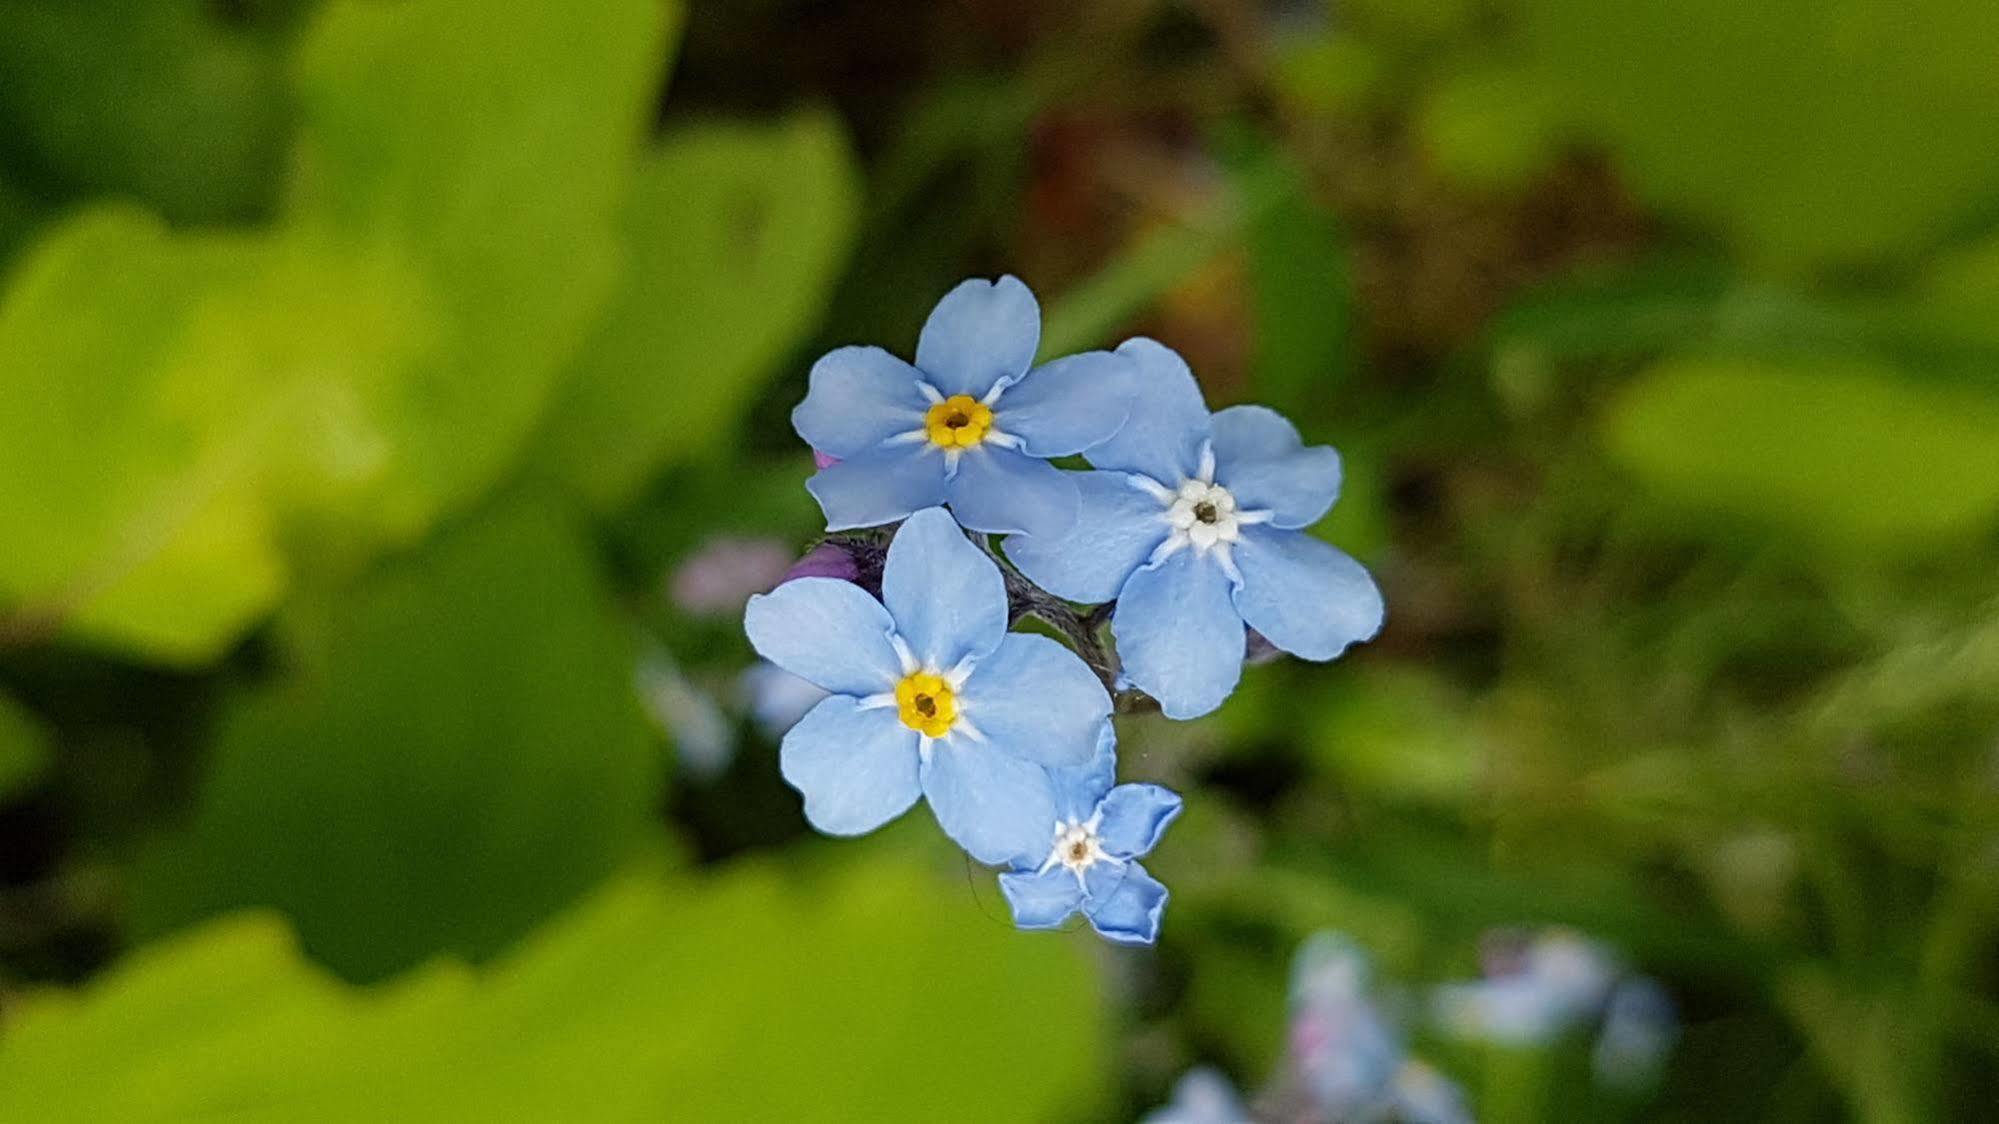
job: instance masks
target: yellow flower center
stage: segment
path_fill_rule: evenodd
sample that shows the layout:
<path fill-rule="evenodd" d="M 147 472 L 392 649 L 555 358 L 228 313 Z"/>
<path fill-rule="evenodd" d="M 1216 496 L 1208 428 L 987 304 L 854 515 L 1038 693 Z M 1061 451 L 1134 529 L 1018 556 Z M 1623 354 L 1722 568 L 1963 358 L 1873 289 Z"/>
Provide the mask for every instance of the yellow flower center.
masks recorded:
<path fill-rule="evenodd" d="M 993 413 L 988 406 L 966 395 L 955 395 L 930 407 L 925 416 L 925 430 L 932 443 L 947 450 L 975 446 L 984 440 L 992 425 Z"/>
<path fill-rule="evenodd" d="M 954 692 L 941 676 L 928 672 L 915 672 L 902 679 L 894 689 L 900 719 L 906 726 L 932 738 L 941 738 L 950 731 L 957 718 L 957 705 Z"/>

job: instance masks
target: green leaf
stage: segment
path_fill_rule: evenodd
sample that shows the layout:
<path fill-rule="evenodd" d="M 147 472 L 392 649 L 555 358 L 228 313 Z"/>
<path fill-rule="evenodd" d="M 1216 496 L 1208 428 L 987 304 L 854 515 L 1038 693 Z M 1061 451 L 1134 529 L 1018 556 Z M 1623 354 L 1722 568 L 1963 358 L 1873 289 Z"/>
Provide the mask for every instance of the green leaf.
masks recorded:
<path fill-rule="evenodd" d="M 662 11 L 644 0 L 594 0 L 584 8 L 548 0 L 495 10 L 457 0 L 421 0 L 397 5 L 335 4 L 301 46 L 302 135 L 285 220 L 268 234 L 175 234 L 124 208 L 84 212 L 51 233 L 20 268 L 0 310 L 0 382 L 8 399 L 34 405 L 0 415 L 0 602 L 18 602 L 13 615 L 159 658 L 191 663 L 209 660 L 282 595 L 301 565 L 349 572 L 379 546 L 413 541 L 439 516 L 474 501 L 514 459 L 613 277 L 615 205 L 652 93 Z"/>
<path fill-rule="evenodd" d="M 832 872 L 803 878 L 765 864 L 739 864 L 709 878 L 675 882 L 638 874 L 618 880 L 499 961 L 477 971 L 440 963 L 374 988 L 346 988 L 300 960 L 280 920 L 246 913 L 140 952 L 80 994 L 30 994 L 11 1014 L 0 1048 L 0 1118 L 63 1121 L 639 1120 L 932 1121 L 964 1115 L 997 1122 L 1089 1117 L 1105 1034 L 1088 937 L 1020 933 L 979 911 L 958 874 L 943 875 L 879 849 Z"/>
<path fill-rule="evenodd" d="M 0 693 L 0 802 L 10 798 L 37 780 L 48 765 L 51 754 L 48 735 L 34 716 L 9 696 Z"/>
<path fill-rule="evenodd" d="M 842 131 L 830 114 L 808 111 L 774 126 L 708 124 L 684 128 L 666 138 L 639 166 L 623 220 L 630 258 L 623 283 L 576 362 L 543 436 L 542 453 L 560 475 L 600 508 L 616 507 L 661 466 L 714 453 L 733 444 L 744 416 L 783 358 L 816 323 L 852 239 L 859 203 L 858 174 Z"/>
<path fill-rule="evenodd" d="M 1740 516 L 1787 527 L 1822 544 L 1914 553 L 1988 528 L 1999 506 L 1999 396 L 1973 389 L 1898 381 L 1895 370 L 1859 362 L 1764 362 L 1715 358 L 1675 360 L 1657 365 L 1624 389 L 1603 417 L 1603 439 L 1609 451 L 1639 482 L 1669 501 L 1698 510 Z"/>
<path fill-rule="evenodd" d="M 1419 110 L 1417 128 L 1431 161 L 1445 174 L 1475 187 L 1519 188 L 1554 161 L 1560 136 L 1560 90 L 1542 75 L 1514 67 L 1492 66 L 1455 75 L 1432 90 Z"/>
<path fill-rule="evenodd" d="M 112 194 L 139 199 L 177 223 L 240 221 L 264 213 L 275 198 L 289 118 L 280 42 L 223 27 L 212 16 L 214 5 L 193 0 L 101 0 L 86 4 L 49 0 L 20 0 L 0 6 L 0 158 L 48 199 Z"/>
<path fill-rule="evenodd" d="M 307 949 L 349 977 L 377 978 L 442 951 L 475 958 L 489 955 L 608 874 L 643 837 L 659 796 L 664 764 L 636 703 L 630 645 L 578 533 L 544 504 L 516 501 L 452 531 L 421 554 L 389 564 L 301 633 L 291 657 L 296 669 L 286 682 L 240 700 L 223 718 L 190 830 L 151 854 L 135 884 L 134 913 L 140 930 L 157 931 L 242 904 L 275 905 L 295 917 Z"/>
<path fill-rule="evenodd" d="M 1249 156 L 1236 173 L 1244 197 L 1268 200 L 1246 223 L 1243 236 L 1249 259 L 1255 329 L 1254 378 L 1259 400 L 1295 418 L 1320 414 L 1350 373 L 1353 365 L 1350 332 L 1352 290 L 1346 240 L 1337 220 L 1312 198 L 1306 176 L 1295 164 L 1275 153 L 1259 152 Z"/>
<path fill-rule="evenodd" d="M 1759 256 L 1790 266 L 1905 256 L 1952 229 L 1999 190 L 1999 170 L 1988 157 L 1999 139 L 1999 5 L 1946 0 L 1785 0 L 1747 5 L 1730 0 L 1611 6 L 1584 0 L 1552 0 L 1522 8 L 1525 46 L 1559 88 L 1574 123 L 1610 145 L 1639 192 L 1658 205 L 1719 224 Z"/>

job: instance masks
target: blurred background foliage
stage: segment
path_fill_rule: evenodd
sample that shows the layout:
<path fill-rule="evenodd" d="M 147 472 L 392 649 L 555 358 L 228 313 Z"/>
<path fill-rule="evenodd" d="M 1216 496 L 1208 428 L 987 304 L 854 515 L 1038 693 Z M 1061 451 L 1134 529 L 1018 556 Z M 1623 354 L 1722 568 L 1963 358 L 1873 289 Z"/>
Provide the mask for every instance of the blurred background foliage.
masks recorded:
<path fill-rule="evenodd" d="M 1488 926 L 1565 923 L 1614 943 L 1675 995 L 1685 1029 L 1655 1093 L 1638 1099 L 1595 1091 L 1556 1050 L 1433 1049 L 1486 1119 L 1927 1120 L 1985 1115 L 1999 1086 L 1999 67 L 1999 7 L 1973 0 L 1688 0 L 1637 6 L 1562 0 L 1108 0 L 1100 4 L 597 0 L 0 0 L 0 1114 L 9 1119 L 1131 1119 L 1201 1061 L 1252 1087 L 1281 1064 L 1286 961 L 1313 929 L 1344 929 L 1411 982 L 1467 974 Z M 1175 896 L 1156 952 L 1011 931 L 993 888 L 919 817 L 859 843 L 810 837 L 736 683 L 749 658 L 732 605 L 669 595 L 675 570 L 721 535 L 803 548 L 816 528 L 787 414 L 818 351 L 852 341 L 908 350 L 928 304 L 961 276 L 1011 271 L 1043 295 L 1050 353 L 1151 333 L 1187 354 L 1214 402 L 1266 401 L 1347 455 L 1348 490 L 1322 532 L 1371 563 L 1391 605 L 1384 636 L 1333 666 L 1268 665 L 1212 720 L 1127 722 L 1123 771 L 1183 789 L 1189 810 L 1153 863 Z"/>

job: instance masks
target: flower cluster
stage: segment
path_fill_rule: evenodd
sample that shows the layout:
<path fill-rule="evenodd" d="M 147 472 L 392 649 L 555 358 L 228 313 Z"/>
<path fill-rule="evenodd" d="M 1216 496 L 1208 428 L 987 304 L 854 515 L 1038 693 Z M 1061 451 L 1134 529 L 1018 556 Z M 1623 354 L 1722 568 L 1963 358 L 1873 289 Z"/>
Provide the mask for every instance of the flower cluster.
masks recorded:
<path fill-rule="evenodd" d="M 825 513 L 829 549 L 868 562 L 814 569 L 749 602 L 745 628 L 761 656 L 829 693 L 783 738 L 782 775 L 803 794 L 808 821 L 830 835 L 864 834 L 925 799 L 943 829 L 979 861 L 1003 867 L 999 882 L 1021 928 L 1056 928 L 1078 913 L 1108 939 L 1143 944 L 1155 939 L 1168 892 L 1138 864 L 1181 808 L 1178 796 L 1155 785 L 1116 785 L 1113 709 L 1154 705 L 1171 719 L 1211 713 L 1236 687 L 1251 638 L 1306 659 L 1328 660 L 1380 629 L 1384 605 L 1361 565 L 1304 531 L 1333 505 L 1341 464 L 1332 448 L 1306 446 L 1289 422 L 1260 406 L 1209 412 L 1189 367 L 1172 350 L 1146 339 L 1037 364 L 1039 306 L 1023 282 L 966 280 L 939 302 L 920 333 L 913 366 L 878 347 L 843 347 L 819 359 L 792 422 L 821 467 L 806 485 Z M 1033 614 L 1069 642 L 1008 630 Z M 1050 459 L 1081 455 L 1089 470 L 1060 469 Z"/>
<path fill-rule="evenodd" d="M 1290 982 L 1287 1046 L 1282 1064 L 1249 1108 L 1225 1076 L 1207 1067 L 1192 1069 L 1177 1084 L 1171 1103 L 1143 1117 L 1143 1124 L 1250 1124 L 1254 1121 L 1467 1124 L 1473 1119 L 1465 1090 L 1441 1069 L 1414 1054 L 1410 1042 L 1421 1034 L 1423 1007 L 1404 989 L 1377 980 L 1371 959 L 1359 945 L 1339 933 L 1319 932 L 1305 941 L 1294 957 Z M 1513 931 L 1494 932 L 1485 939 L 1486 978 L 1440 985 L 1430 993 L 1429 1014 L 1445 1034 L 1517 1051 L 1543 1051 L 1596 1025 L 1591 1062 L 1596 1083 L 1627 1096 L 1657 1079 L 1677 1032 L 1672 1003 L 1658 982 L 1628 973 L 1610 948 L 1571 931 L 1554 929 L 1530 936 Z M 1499 1079 L 1519 1079 L 1524 1070 L 1500 1069 Z"/>

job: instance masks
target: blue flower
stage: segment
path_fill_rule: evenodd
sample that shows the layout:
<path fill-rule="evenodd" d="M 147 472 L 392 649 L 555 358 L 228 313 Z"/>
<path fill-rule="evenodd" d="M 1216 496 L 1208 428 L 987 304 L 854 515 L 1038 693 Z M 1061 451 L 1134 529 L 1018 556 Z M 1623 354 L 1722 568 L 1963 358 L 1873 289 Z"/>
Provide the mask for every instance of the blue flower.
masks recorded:
<path fill-rule="evenodd" d="M 1325 515 L 1337 495 L 1341 473 L 1338 453 L 1326 446 L 1305 447 L 1292 424 L 1268 408 L 1240 405 L 1210 415 L 1192 374 L 1177 353 L 1149 339 L 1133 339 L 1117 350 L 1134 362 L 1135 393 L 1127 423 L 1116 435 L 1085 453 L 1098 471 L 1074 474 L 1082 499 L 1075 531 L 1054 537 L 1029 532 L 1006 539 L 1007 555 L 1026 576 L 1057 596 L 1080 602 L 1118 601 L 1112 622 L 1126 679 L 1158 700 L 1169 718 L 1192 718 L 1216 709 L 1236 686 L 1245 652 L 1245 623 L 1284 651 L 1310 660 L 1331 660 L 1351 644 L 1374 636 L 1384 619 L 1381 595 L 1366 570 L 1349 556 L 1301 531 Z"/>
<path fill-rule="evenodd" d="M 1150 852 L 1167 826 L 1181 811 L 1181 797 L 1155 784 L 1114 785 L 1115 736 L 1108 721 L 1102 727 L 1096 755 L 1085 766 L 1049 769 L 1055 807 L 1040 829 L 1043 853 L 998 878 L 1020 928 L 1055 929 L 1080 910 L 1102 936 L 1121 943 L 1150 944 L 1155 940 L 1169 893 L 1135 860 Z"/>
<path fill-rule="evenodd" d="M 792 414 L 794 428 L 815 450 L 838 459 L 807 482 L 833 530 L 891 523 L 924 508 L 946 503 L 963 526 L 984 532 L 1060 535 L 1073 525 L 1079 504 L 1076 482 L 1045 459 L 1075 454 L 1112 436 L 1124 422 L 1130 402 L 1130 360 L 1108 351 L 1087 352 L 1032 367 L 1040 335 L 1039 307 L 1026 284 L 1009 275 L 995 283 L 973 278 L 958 285 L 937 304 L 920 333 L 914 367 L 878 347 L 844 347 L 826 354 L 812 368 L 808 395 Z"/>
<path fill-rule="evenodd" d="M 1146 1115 L 1139 1124 L 1253 1124 L 1252 1118 L 1227 1078 L 1215 1070 L 1203 1067 L 1188 1071 L 1176 1085 L 1171 1103 Z"/>
<path fill-rule="evenodd" d="M 946 833 L 980 861 L 998 865 L 1039 858 L 1056 808 L 1045 766 L 1077 766 L 1089 760 L 1112 705 L 1100 681 L 1076 655 L 1048 637 L 1007 633 L 1008 607 L 1000 572 L 940 507 L 911 515 L 889 546 L 879 602 L 851 582 L 821 577 L 797 578 L 749 601 L 744 623 L 751 642 L 763 657 L 831 693 L 783 737 L 781 773 L 805 798 L 805 815 L 816 828 L 833 835 L 861 835 L 897 817 L 923 795 Z"/>
<path fill-rule="evenodd" d="M 1596 1017 L 1622 970 L 1615 955 L 1603 945 L 1567 930 L 1555 929 L 1543 933 L 1521 946 L 1511 934 L 1495 934 L 1488 942 L 1499 951 L 1494 968 L 1485 979 L 1439 985 L 1431 1000 L 1435 1015 L 1446 1031 L 1458 1036 L 1524 1047 L 1543 1046 Z"/>

